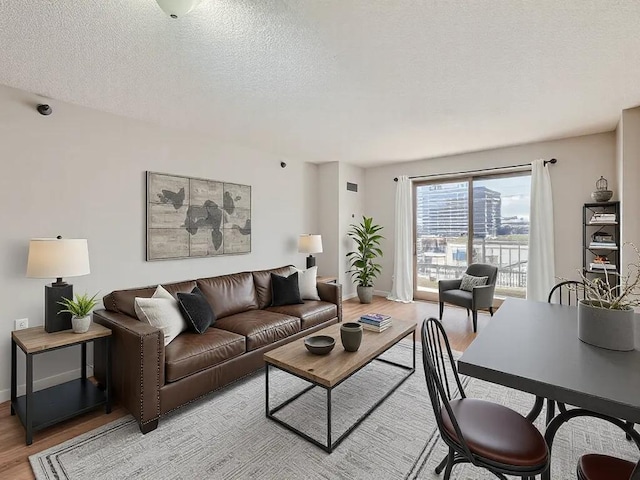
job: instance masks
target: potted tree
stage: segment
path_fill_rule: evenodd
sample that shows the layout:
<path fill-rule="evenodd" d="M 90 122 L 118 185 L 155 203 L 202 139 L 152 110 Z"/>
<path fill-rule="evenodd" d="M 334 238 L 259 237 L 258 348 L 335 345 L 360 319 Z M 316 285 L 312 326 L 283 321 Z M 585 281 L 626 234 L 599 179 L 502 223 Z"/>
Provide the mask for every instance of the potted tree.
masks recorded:
<path fill-rule="evenodd" d="M 60 311 L 72 314 L 72 327 L 74 333 L 85 333 L 89 329 L 91 322 L 90 314 L 92 310 L 97 304 L 97 293 L 92 297 L 89 298 L 87 293 L 75 296 L 75 300 L 64 298 L 58 303 L 66 308 Z"/>
<path fill-rule="evenodd" d="M 351 267 L 347 272 L 357 283 L 357 293 L 361 303 L 371 303 L 373 292 L 374 280 L 381 271 L 381 265 L 375 262 L 378 257 L 382 257 L 383 253 L 380 247 L 380 242 L 384 237 L 379 234 L 383 227 L 373 223 L 372 217 L 363 216 L 362 222 L 357 225 L 351 223 L 347 236 L 354 240 L 357 246 L 357 250 L 346 254 Z"/>
<path fill-rule="evenodd" d="M 638 296 L 640 284 L 640 253 L 634 244 L 627 243 L 634 249 L 636 256 L 636 262 L 628 265 L 628 274 L 621 276 L 617 273 L 611 273 L 604 269 L 603 276 L 592 279 L 587 278 L 581 271 L 582 283 L 580 288 L 584 288 L 584 299 L 579 301 L 578 308 L 578 336 L 583 342 L 613 350 L 626 351 L 634 349 L 635 312 L 634 307 L 640 306 L 640 300 Z M 612 281 L 618 275 L 620 282 Z"/>

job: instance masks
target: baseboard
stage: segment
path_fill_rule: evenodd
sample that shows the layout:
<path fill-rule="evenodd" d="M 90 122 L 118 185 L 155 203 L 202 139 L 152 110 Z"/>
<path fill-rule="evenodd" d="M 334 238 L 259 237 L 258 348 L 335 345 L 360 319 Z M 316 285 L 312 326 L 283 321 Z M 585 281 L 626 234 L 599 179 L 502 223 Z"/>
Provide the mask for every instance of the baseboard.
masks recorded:
<path fill-rule="evenodd" d="M 79 378 L 81 374 L 81 368 L 76 369 L 52 376 L 36 380 L 34 380 L 33 390 L 36 391 Z M 11 395 L 11 390 L 9 389 L 0 390 L 0 402 L 10 401 Z M 26 392 L 26 384 L 18 384 L 17 393 L 18 396 L 23 396 Z M 88 377 L 93 376 L 93 365 L 87 365 L 87 373 Z"/>
<path fill-rule="evenodd" d="M 345 295 L 343 295 L 342 299 L 343 301 L 358 297 L 356 292 L 353 293 Z"/>
<path fill-rule="evenodd" d="M 389 291 L 375 290 L 374 291 L 374 295 L 379 296 L 381 296 L 386 298 L 390 293 Z"/>

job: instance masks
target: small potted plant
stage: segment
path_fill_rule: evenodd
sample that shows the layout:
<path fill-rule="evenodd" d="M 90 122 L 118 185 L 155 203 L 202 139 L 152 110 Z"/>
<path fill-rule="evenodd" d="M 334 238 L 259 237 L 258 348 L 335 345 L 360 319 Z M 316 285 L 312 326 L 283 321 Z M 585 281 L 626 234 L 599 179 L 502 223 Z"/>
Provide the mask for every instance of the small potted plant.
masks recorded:
<path fill-rule="evenodd" d="M 66 308 L 59 312 L 66 312 L 72 314 L 72 328 L 74 333 L 84 333 L 88 331 L 91 323 L 91 318 L 90 314 L 92 310 L 98 303 L 96 299 L 98 292 L 92 297 L 88 297 L 87 293 L 80 295 L 75 294 L 75 300 L 64 298 L 59 304 Z"/>
<path fill-rule="evenodd" d="M 624 275 L 604 269 L 603 276 L 595 278 L 587 278 L 585 274 L 581 271 L 582 283 L 580 288 L 584 288 L 584 299 L 579 301 L 578 308 L 578 335 L 580 340 L 593 345 L 613 350 L 626 351 L 634 349 L 635 312 L 633 307 L 640 306 L 640 252 L 632 243 L 625 243 L 634 249 L 637 262 L 628 264 L 628 273 Z"/>
<path fill-rule="evenodd" d="M 383 253 L 380 247 L 380 242 L 384 237 L 379 234 L 383 227 L 373 223 L 372 217 L 363 216 L 362 222 L 358 225 L 351 224 L 347 235 L 356 242 L 357 250 L 346 254 L 350 264 L 351 269 L 347 272 L 351 277 L 357 281 L 357 293 L 361 303 L 371 303 L 373 292 L 373 283 L 378 274 L 381 272 L 381 265 L 375 262 L 378 257 L 382 257 Z"/>

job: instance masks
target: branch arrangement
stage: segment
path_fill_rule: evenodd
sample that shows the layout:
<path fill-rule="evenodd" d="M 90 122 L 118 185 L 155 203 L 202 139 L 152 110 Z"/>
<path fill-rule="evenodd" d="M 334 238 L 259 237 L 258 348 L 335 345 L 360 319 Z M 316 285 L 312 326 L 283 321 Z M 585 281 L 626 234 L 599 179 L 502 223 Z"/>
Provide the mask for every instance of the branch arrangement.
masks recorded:
<path fill-rule="evenodd" d="M 628 264 L 628 273 L 625 275 L 621 275 L 617 272 L 611 273 L 604 269 L 604 278 L 599 277 L 594 279 L 589 279 L 581 269 L 579 273 L 583 284 L 579 287 L 570 287 L 570 289 L 575 290 L 583 288 L 585 293 L 584 298 L 591 301 L 593 305 L 602 308 L 618 310 L 624 310 L 635 307 L 640 306 L 640 252 L 636 246 L 631 242 L 626 242 L 623 247 L 627 245 L 632 247 L 636 255 L 636 261 Z M 619 285 L 612 281 L 611 277 L 620 279 Z"/>

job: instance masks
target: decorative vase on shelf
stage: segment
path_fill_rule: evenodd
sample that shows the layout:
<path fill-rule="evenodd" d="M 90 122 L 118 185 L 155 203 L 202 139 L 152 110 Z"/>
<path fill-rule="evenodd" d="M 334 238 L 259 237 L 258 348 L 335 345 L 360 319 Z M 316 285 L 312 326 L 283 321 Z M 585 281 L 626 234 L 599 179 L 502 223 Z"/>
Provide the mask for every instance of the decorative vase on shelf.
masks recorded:
<path fill-rule="evenodd" d="M 592 300 L 580 300 L 578 306 L 578 336 L 580 340 L 591 345 L 611 350 L 622 351 L 634 350 L 634 341 L 635 314 L 633 307 L 627 307 L 623 309 L 612 309 L 600 306 L 600 302 Z"/>
<path fill-rule="evenodd" d="M 591 197 L 596 202 L 607 202 L 611 199 L 613 195 L 613 191 L 608 190 L 608 182 L 602 175 L 596 183 L 596 190 L 592 192 Z"/>
<path fill-rule="evenodd" d="M 349 352 L 354 352 L 358 350 L 361 343 L 363 332 L 363 327 L 359 323 L 353 322 L 342 323 L 340 329 L 341 341 L 345 350 Z"/>
<path fill-rule="evenodd" d="M 72 316 L 72 329 L 74 333 L 84 333 L 88 331 L 90 327 L 91 323 L 91 315 L 87 315 L 83 317 Z"/>

